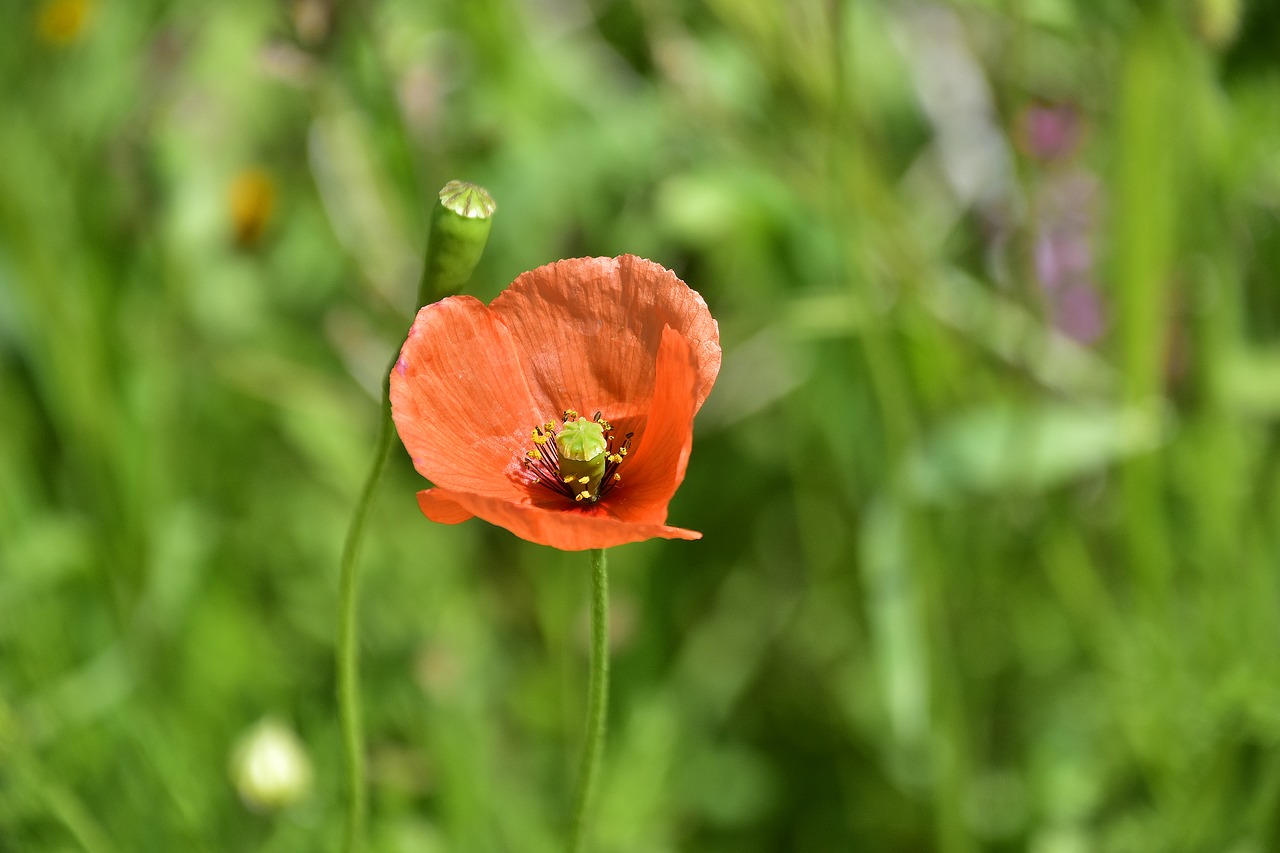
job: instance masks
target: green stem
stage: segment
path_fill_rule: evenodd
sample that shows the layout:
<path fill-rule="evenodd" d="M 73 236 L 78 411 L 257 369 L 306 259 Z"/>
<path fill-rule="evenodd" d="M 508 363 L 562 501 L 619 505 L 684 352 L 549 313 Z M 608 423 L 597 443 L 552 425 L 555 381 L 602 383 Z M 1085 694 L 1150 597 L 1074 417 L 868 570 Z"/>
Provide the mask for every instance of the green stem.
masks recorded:
<path fill-rule="evenodd" d="M 591 553 L 592 577 L 592 605 L 589 691 L 586 735 L 581 762 L 579 784 L 574 806 L 569 849 L 570 853 L 579 853 L 582 848 L 597 781 L 601 755 L 605 738 L 608 697 L 608 607 L 606 558 L 604 549 L 593 549 Z"/>
<path fill-rule="evenodd" d="M 394 445 L 395 432 L 388 401 L 384 395 L 380 412 L 380 423 L 373 461 L 347 532 L 340 566 L 339 613 L 336 662 L 339 714 L 343 743 L 346 777 L 347 815 L 343 851 L 354 853 L 362 848 L 366 810 L 364 751 L 359 691 L 357 643 L 357 564 L 366 521 L 377 494 L 377 489 Z"/>
<path fill-rule="evenodd" d="M 346 772 L 347 818 L 342 851 L 356 853 L 363 847 L 367 802 L 358 672 L 358 593 L 357 566 L 366 522 L 397 437 L 390 405 L 389 377 L 399 358 L 399 351 L 385 370 L 377 441 L 373 461 L 347 532 L 340 566 L 339 611 L 336 654 L 338 704 Z M 486 245 L 495 205 L 487 191 L 473 184 L 454 181 L 443 186 L 433 213 L 417 301 L 418 307 L 457 291 L 468 281 Z"/>

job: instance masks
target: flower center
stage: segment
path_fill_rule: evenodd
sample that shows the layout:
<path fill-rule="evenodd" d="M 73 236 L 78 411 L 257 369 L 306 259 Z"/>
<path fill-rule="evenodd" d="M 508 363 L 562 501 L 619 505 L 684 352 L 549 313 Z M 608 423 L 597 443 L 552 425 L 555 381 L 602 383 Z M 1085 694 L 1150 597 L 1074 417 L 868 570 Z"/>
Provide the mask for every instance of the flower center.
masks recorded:
<path fill-rule="evenodd" d="M 622 479 L 617 470 L 628 453 L 633 433 L 626 433 L 621 443 L 616 445 L 612 425 L 597 412 L 592 420 L 581 417 L 573 410 L 565 410 L 559 430 L 552 421 L 533 427 L 530 436 L 535 447 L 525 454 L 524 465 L 542 486 L 575 502 L 597 502 Z"/>

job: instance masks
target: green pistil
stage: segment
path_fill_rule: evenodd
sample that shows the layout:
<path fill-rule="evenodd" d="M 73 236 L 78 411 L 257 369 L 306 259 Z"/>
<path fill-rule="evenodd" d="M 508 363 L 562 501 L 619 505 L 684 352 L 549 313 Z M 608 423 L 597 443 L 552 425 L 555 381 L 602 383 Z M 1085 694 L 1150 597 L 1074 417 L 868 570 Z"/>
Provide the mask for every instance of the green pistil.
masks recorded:
<path fill-rule="evenodd" d="M 571 460 L 583 462 L 592 460 L 606 452 L 607 444 L 601 424 L 579 416 L 577 419 L 566 422 L 555 438 L 559 455 L 561 460 Z"/>
<path fill-rule="evenodd" d="M 622 476 L 618 471 L 629 451 L 633 433 L 624 434 L 621 444 L 615 446 L 614 427 L 597 412 L 590 422 L 572 410 L 565 410 L 559 433 L 553 421 L 538 425 L 529 432 L 533 447 L 524 453 L 523 465 L 541 486 L 574 502 L 595 503 L 621 482 Z"/>
<path fill-rule="evenodd" d="M 577 500 L 594 500 L 598 494 L 608 460 L 608 445 L 601 424 L 581 417 L 565 422 L 562 429 L 555 437 L 559 474 L 563 482 L 567 484 Z"/>

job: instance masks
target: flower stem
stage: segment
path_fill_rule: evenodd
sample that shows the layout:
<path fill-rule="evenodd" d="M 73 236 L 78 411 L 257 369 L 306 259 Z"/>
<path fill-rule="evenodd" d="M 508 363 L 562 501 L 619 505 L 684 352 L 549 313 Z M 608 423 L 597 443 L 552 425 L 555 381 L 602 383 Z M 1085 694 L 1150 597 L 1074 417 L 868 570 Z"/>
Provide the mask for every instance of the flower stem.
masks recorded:
<path fill-rule="evenodd" d="M 377 493 L 377 489 L 394 445 L 394 432 L 389 403 L 384 397 L 380 411 L 380 422 L 373 460 L 346 535 L 340 566 L 339 615 L 337 638 L 337 687 L 346 776 L 347 818 L 342 849 L 347 853 L 359 852 L 363 843 L 366 808 L 366 793 L 364 777 L 364 750 L 359 691 L 357 641 L 357 565 L 365 524 Z"/>
<path fill-rule="evenodd" d="M 579 784 L 573 812 L 569 849 L 570 853 L 579 853 L 582 849 L 587 827 L 587 818 L 592 805 L 605 737 L 608 697 L 608 602 L 606 556 L 604 549 L 592 549 L 591 554 L 592 578 L 592 595 L 589 694 L 586 734 L 579 774 Z"/>

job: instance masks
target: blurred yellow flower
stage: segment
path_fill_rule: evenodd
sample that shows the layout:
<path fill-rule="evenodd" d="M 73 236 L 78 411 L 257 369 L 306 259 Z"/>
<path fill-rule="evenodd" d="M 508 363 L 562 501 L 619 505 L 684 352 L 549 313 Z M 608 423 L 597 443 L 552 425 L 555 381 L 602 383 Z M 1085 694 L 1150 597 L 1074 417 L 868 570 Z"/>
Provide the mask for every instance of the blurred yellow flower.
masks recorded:
<path fill-rule="evenodd" d="M 76 41 L 86 28 L 93 9 L 93 0 L 44 0 L 37 13 L 36 24 L 37 33 L 44 42 L 58 46 L 64 46 Z"/>
<path fill-rule="evenodd" d="M 1195 23 L 1197 33 L 1208 46 L 1216 50 L 1223 50 L 1231 46 L 1239 34 L 1244 11 L 1241 0 L 1199 0 L 1195 9 Z"/>
<path fill-rule="evenodd" d="M 241 171 L 233 180 L 228 191 L 228 206 L 236 241 L 240 246 L 248 248 L 256 245 L 267 225 L 273 212 L 275 199 L 275 183 L 270 174 L 258 167 Z"/>

